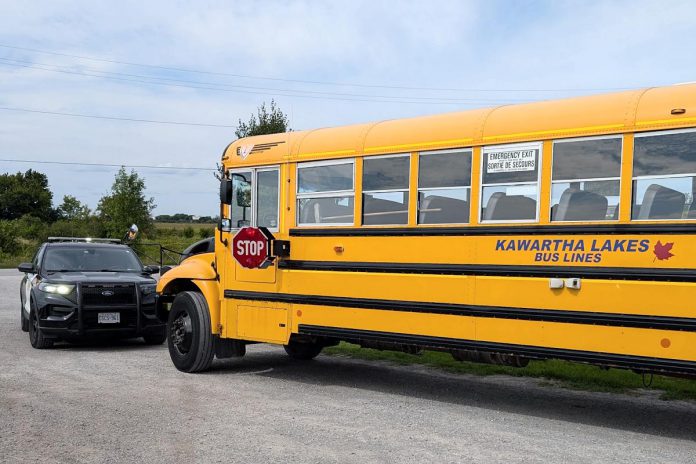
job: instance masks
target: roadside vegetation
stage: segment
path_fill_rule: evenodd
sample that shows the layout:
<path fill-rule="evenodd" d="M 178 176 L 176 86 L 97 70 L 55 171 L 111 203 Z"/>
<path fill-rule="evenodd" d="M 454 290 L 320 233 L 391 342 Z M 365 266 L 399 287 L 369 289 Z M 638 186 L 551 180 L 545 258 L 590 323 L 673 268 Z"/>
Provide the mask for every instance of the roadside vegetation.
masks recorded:
<path fill-rule="evenodd" d="M 685 400 L 696 400 L 696 380 L 684 379 L 657 375 L 653 376 L 650 384 L 651 375 L 645 376 L 647 386 L 643 386 L 643 376 L 628 370 L 620 369 L 604 369 L 594 366 L 557 360 L 539 361 L 530 361 L 529 365 L 523 368 L 517 368 L 487 364 L 457 361 L 448 353 L 432 351 L 425 351 L 419 355 L 365 348 L 361 348 L 357 345 L 342 342 L 339 346 L 324 349 L 323 353 L 328 355 L 375 361 L 383 361 L 400 365 L 420 365 L 451 373 L 483 376 L 498 375 L 539 378 L 558 386 L 573 389 L 603 392 L 614 392 L 635 394 L 641 390 L 655 391 L 662 400 L 680 399 Z"/>
<path fill-rule="evenodd" d="M 53 207 L 53 194 L 49 189 L 47 175 L 31 170 L 21 173 L 0 175 L 0 268 L 10 268 L 31 260 L 39 245 L 52 236 L 110 238 L 122 239 L 131 224 L 137 224 L 140 234 L 135 243 L 136 250 L 141 252 L 141 259 L 148 264 L 155 264 L 159 259 L 159 248 L 147 243 L 158 243 L 171 250 L 181 251 L 196 241 L 214 235 L 214 218 L 209 217 L 197 218 L 183 214 L 161 217 L 172 222 L 156 223 L 151 214 L 155 206 L 153 198 L 144 196 L 145 184 L 135 171 L 128 172 L 122 167 L 115 176 L 111 191 L 101 198 L 94 212 L 72 195 L 65 195 L 60 205 Z M 165 255 L 167 265 L 176 263 L 176 254 Z"/>

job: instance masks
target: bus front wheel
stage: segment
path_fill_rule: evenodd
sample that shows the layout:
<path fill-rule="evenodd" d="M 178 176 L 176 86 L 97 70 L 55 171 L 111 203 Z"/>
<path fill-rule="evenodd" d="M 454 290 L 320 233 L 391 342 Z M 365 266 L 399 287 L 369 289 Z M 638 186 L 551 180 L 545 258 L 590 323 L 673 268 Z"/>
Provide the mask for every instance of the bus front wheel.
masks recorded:
<path fill-rule="evenodd" d="M 178 370 L 189 373 L 199 372 L 209 369 L 214 356 L 214 348 L 209 309 L 206 301 L 202 294 L 190 291 L 186 291 L 178 294 L 174 300 L 169 314 L 167 327 L 169 352 L 173 363 Z"/>
<path fill-rule="evenodd" d="M 292 340 L 284 347 L 286 352 L 292 359 L 301 360 L 310 360 L 319 355 L 323 348 L 323 344 L 316 342 L 300 342 Z"/>

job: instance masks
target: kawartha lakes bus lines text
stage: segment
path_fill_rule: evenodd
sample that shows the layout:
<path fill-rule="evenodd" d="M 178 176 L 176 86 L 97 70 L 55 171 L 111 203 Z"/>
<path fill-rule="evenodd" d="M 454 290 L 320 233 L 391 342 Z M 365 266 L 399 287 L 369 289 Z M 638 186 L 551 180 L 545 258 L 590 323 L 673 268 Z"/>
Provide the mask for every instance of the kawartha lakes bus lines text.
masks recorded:
<path fill-rule="evenodd" d="M 672 257 L 673 242 L 662 243 L 659 239 L 651 248 L 651 239 L 538 239 L 498 239 L 495 246 L 495 252 L 534 252 L 534 262 L 543 262 L 586 263 L 601 263 L 604 253 L 647 253 L 652 249 L 654 260 L 666 260 Z"/>

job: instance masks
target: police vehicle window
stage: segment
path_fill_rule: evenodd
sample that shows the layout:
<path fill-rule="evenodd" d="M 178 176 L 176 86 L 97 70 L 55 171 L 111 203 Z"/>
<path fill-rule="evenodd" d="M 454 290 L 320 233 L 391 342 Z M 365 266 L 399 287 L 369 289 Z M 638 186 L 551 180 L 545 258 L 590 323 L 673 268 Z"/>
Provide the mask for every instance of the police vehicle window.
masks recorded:
<path fill-rule="evenodd" d="M 257 173 L 257 203 L 256 220 L 257 226 L 277 230 L 278 226 L 279 196 L 279 169 L 270 169 L 268 170 L 259 170 Z"/>
<path fill-rule="evenodd" d="M 354 221 L 354 159 L 337 161 L 300 163 L 297 168 L 297 225 L 329 224 L 334 225 L 352 225 Z"/>
<path fill-rule="evenodd" d="M 669 219 L 696 219 L 696 205 L 693 200 L 696 189 L 696 131 L 668 131 L 656 133 L 636 134 L 634 141 L 633 184 L 633 195 L 632 220 Z"/>
<path fill-rule="evenodd" d="M 482 182 L 480 215 L 482 221 L 535 221 L 537 217 L 537 204 L 539 192 L 539 175 L 541 143 L 527 144 L 493 147 L 484 147 L 482 161 Z"/>
<path fill-rule="evenodd" d="M 251 224 L 252 184 L 253 179 L 252 171 L 231 172 L 233 195 L 231 209 L 232 228 L 240 228 L 252 225 Z"/>
<path fill-rule="evenodd" d="M 465 223 L 469 222 L 471 172 L 471 150 L 442 151 L 441 152 L 421 153 L 419 158 L 418 187 L 418 224 L 444 224 Z"/>
<path fill-rule="evenodd" d="M 375 157 L 365 158 L 363 163 L 363 225 L 389 225 L 408 224 L 408 196 L 410 165 L 410 155 L 395 155 L 397 156 Z"/>
<path fill-rule="evenodd" d="M 590 138 L 586 139 L 554 142 L 553 151 L 551 206 L 551 221 L 601 221 L 618 219 L 619 207 L 622 136 L 606 138 Z"/>
<path fill-rule="evenodd" d="M 121 247 L 51 247 L 46 250 L 43 269 L 47 272 L 90 271 L 141 271 L 143 266 L 130 248 Z"/>

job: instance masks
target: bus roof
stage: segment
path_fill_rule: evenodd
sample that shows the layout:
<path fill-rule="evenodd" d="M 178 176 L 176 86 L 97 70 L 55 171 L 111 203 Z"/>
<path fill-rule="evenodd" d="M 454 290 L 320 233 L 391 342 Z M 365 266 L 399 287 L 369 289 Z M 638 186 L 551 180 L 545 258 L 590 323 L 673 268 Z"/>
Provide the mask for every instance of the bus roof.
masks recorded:
<path fill-rule="evenodd" d="M 275 164 L 291 161 L 305 161 L 331 159 L 361 155 L 384 154 L 502 144 L 534 140 L 540 140 L 696 126 L 696 83 L 665 86 L 606 94 L 480 109 L 412 118 L 391 120 L 362 124 L 242 138 L 231 143 L 225 150 L 222 158 L 227 167 Z"/>

